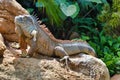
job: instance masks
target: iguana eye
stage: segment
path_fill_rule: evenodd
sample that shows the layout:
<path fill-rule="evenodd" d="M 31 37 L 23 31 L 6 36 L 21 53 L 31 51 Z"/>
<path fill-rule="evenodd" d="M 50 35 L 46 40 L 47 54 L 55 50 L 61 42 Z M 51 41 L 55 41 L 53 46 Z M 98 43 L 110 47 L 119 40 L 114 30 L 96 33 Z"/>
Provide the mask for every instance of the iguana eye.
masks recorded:
<path fill-rule="evenodd" d="M 33 24 L 33 19 L 32 21 L 31 17 L 29 17 L 27 18 L 29 22 Z"/>

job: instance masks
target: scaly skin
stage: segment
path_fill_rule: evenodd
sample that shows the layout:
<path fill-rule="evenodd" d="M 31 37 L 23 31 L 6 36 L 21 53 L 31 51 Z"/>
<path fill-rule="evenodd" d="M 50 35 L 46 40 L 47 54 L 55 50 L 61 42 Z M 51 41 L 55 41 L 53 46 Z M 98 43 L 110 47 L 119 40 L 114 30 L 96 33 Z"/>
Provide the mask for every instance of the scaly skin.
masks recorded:
<path fill-rule="evenodd" d="M 39 25 L 36 20 L 35 20 L 33 16 L 29 15 L 20 15 L 15 17 L 16 31 L 19 35 L 20 36 L 21 34 L 25 36 L 26 37 L 25 39 L 26 43 L 30 46 L 30 48 L 28 52 L 28 56 L 29 55 L 31 56 L 34 52 L 38 52 L 45 55 L 50 56 L 57 56 L 62 58 L 63 57 L 76 54 L 80 53 L 84 53 L 94 56 L 96 56 L 94 49 L 88 44 L 86 42 L 82 41 L 77 41 L 63 40 L 59 40 L 54 37 L 45 26 L 46 25 Z M 35 34 L 33 34 L 34 32 L 32 31 L 35 31 Z"/>

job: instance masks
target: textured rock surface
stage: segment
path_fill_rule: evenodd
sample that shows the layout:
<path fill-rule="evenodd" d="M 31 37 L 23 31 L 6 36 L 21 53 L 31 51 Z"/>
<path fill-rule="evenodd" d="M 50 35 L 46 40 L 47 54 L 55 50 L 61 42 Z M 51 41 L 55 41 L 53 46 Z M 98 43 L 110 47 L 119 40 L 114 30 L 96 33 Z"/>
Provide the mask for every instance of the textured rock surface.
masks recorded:
<path fill-rule="evenodd" d="M 17 41 L 18 39 L 15 32 L 14 17 L 21 14 L 28 14 L 28 12 L 23 8 L 21 8 L 23 7 L 14 0 L 0 0 L 0 33 L 2 33 L 5 38 L 6 39 L 10 41 Z"/>
<path fill-rule="evenodd" d="M 5 46 L 3 38 L 1 34 L 0 35 L 0 57 L 2 57 L 5 50 L 6 50 L 6 46 Z"/>
<path fill-rule="evenodd" d="M 109 80 L 109 75 L 108 70 L 105 65 L 102 61 L 89 55 L 85 55 L 83 54 L 78 56 L 80 57 L 76 58 L 71 58 L 72 62 L 73 63 L 69 62 L 70 69 L 68 72 L 67 70 L 63 65 L 63 63 L 60 63 L 58 60 L 58 58 L 52 58 L 44 56 L 38 55 L 33 58 L 18 58 L 13 56 L 17 53 L 11 52 L 8 50 L 6 50 L 4 55 L 5 59 L 4 57 L 2 64 L 0 66 L 0 79 L 5 80 Z"/>
<path fill-rule="evenodd" d="M 113 80 L 120 80 L 120 74 L 116 74 L 110 79 Z"/>

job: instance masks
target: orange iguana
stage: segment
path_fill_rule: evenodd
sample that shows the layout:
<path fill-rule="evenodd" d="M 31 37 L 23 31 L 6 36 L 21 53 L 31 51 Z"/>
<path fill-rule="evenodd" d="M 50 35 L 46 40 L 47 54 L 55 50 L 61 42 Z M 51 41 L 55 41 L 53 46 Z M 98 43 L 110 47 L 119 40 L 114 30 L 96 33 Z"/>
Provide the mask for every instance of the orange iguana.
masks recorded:
<path fill-rule="evenodd" d="M 19 37 L 22 37 L 23 34 L 25 36 L 24 39 L 26 43 L 30 46 L 30 48 L 27 54 L 30 56 L 32 56 L 34 52 L 38 52 L 45 55 L 49 56 L 53 56 L 54 55 L 64 59 L 69 58 L 69 55 L 72 55 L 80 53 L 84 53 L 94 56 L 96 56 L 94 49 L 88 44 L 86 42 L 82 41 L 78 41 L 62 40 L 56 39 L 49 31 L 45 26 L 46 25 L 39 25 L 39 24 L 35 18 L 31 15 L 20 15 L 15 17 L 16 32 L 18 33 Z"/>

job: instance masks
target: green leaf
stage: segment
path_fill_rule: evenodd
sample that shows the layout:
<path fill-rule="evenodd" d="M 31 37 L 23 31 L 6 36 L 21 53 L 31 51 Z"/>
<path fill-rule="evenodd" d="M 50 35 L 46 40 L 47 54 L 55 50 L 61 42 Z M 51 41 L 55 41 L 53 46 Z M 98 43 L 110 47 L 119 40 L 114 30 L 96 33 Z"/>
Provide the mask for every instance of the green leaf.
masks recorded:
<path fill-rule="evenodd" d="M 67 2 L 63 3 L 61 3 L 60 6 L 60 8 L 65 15 L 68 16 L 72 16 L 70 17 L 75 18 L 78 14 L 80 9 L 77 2 L 73 4 L 70 4 Z"/>
<path fill-rule="evenodd" d="M 108 2 L 105 0 L 77 0 L 78 2 L 82 7 L 81 9 L 84 10 L 86 9 L 87 10 L 90 8 L 94 8 L 94 4 L 93 3 L 99 4 L 104 3 L 104 4 Z"/>
<path fill-rule="evenodd" d="M 112 55 L 107 53 L 108 52 L 104 52 L 105 57 L 104 55 L 105 62 L 110 61 L 112 61 L 113 56 Z"/>
<path fill-rule="evenodd" d="M 106 4 L 109 3 L 105 0 L 101 0 L 102 3 Z"/>
<path fill-rule="evenodd" d="M 110 50 L 108 46 L 105 46 L 104 48 L 104 52 L 109 52 L 109 50 Z"/>
<path fill-rule="evenodd" d="M 118 51 L 117 54 L 120 58 L 120 51 Z"/>
<path fill-rule="evenodd" d="M 109 70 L 112 75 L 116 73 L 115 72 L 113 69 L 109 69 Z"/>
<path fill-rule="evenodd" d="M 100 40 L 101 38 L 101 44 L 105 44 L 106 42 L 106 38 L 103 36 L 101 36 Z"/>
<path fill-rule="evenodd" d="M 113 63 L 112 59 L 111 61 L 107 61 L 106 64 L 108 66 L 109 66 Z"/>
<path fill-rule="evenodd" d="M 97 3 L 98 4 L 102 3 L 101 0 L 88 0 L 88 1 Z"/>
<path fill-rule="evenodd" d="M 78 0 L 78 1 L 82 7 L 82 10 L 86 10 L 84 9 L 88 10 L 88 7 L 93 7 L 93 4 L 87 0 Z"/>
<path fill-rule="evenodd" d="M 27 8 L 27 10 L 29 13 L 33 12 L 34 9 L 32 8 Z"/>
<path fill-rule="evenodd" d="M 37 7 L 44 7 L 44 4 L 41 2 L 36 2 L 35 5 Z"/>
<path fill-rule="evenodd" d="M 60 5 L 61 3 L 65 3 L 67 1 L 65 0 L 55 0 L 56 4 Z"/>
<path fill-rule="evenodd" d="M 116 62 L 116 65 L 118 65 L 120 69 L 120 60 Z"/>
<path fill-rule="evenodd" d="M 89 41 L 89 43 L 92 47 L 96 48 L 97 44 L 96 44 L 91 41 Z"/>
<path fill-rule="evenodd" d="M 119 50 L 120 44 L 115 44 L 114 43 L 113 48 L 117 50 L 118 48 Z"/>
<path fill-rule="evenodd" d="M 89 40 L 91 38 L 88 36 L 82 36 L 81 38 L 84 40 Z"/>
<path fill-rule="evenodd" d="M 89 31 L 94 33 L 95 32 L 90 26 L 86 26 L 83 25 L 79 26 L 79 28 L 83 28 L 89 30 Z"/>
<path fill-rule="evenodd" d="M 80 10 L 80 8 L 77 2 L 75 4 L 76 8 L 76 12 L 70 17 L 75 18 L 77 16 Z"/>
<path fill-rule="evenodd" d="M 120 37 L 117 38 L 117 39 L 120 44 Z"/>
<path fill-rule="evenodd" d="M 63 23 L 63 19 L 64 21 L 66 17 L 62 12 L 59 7 L 54 0 L 38 0 L 38 2 L 43 4 L 45 7 L 46 13 L 52 25 L 55 24 L 58 26 L 61 26 Z"/>
<path fill-rule="evenodd" d="M 112 46 L 113 42 L 112 41 L 108 41 L 109 45 Z"/>

